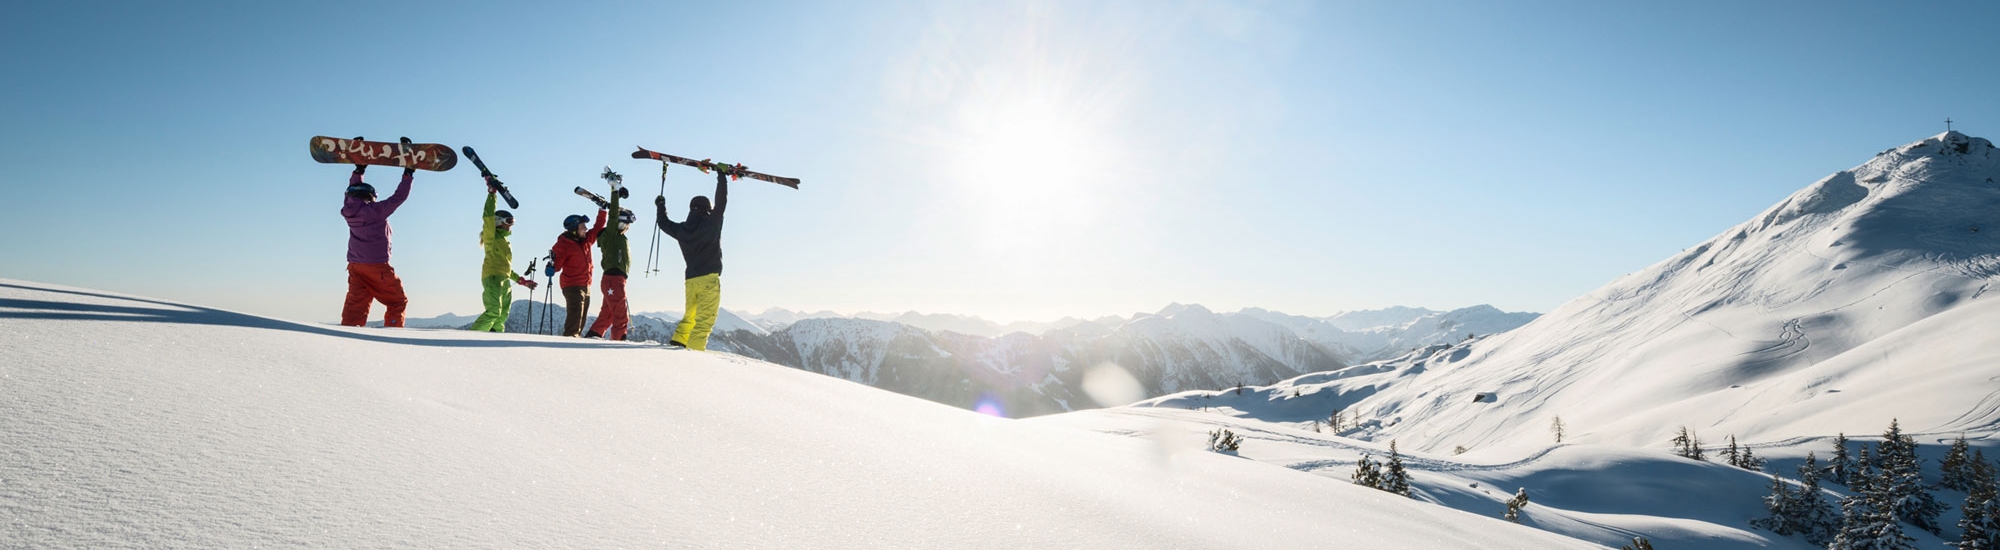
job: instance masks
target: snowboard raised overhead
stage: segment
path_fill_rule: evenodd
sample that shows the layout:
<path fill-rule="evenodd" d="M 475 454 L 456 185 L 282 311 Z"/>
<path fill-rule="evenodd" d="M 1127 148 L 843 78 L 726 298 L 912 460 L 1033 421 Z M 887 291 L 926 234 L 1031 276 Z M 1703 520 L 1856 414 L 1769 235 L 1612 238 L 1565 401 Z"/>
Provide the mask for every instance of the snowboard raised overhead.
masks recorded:
<path fill-rule="evenodd" d="M 314 136 L 309 143 L 312 156 L 317 162 L 335 164 L 358 164 L 400 167 L 442 172 L 447 171 L 455 166 L 458 156 L 450 147 L 439 144 L 412 144 L 366 141 L 319 136 Z"/>
<path fill-rule="evenodd" d="M 462 150 L 465 156 L 472 161 L 486 183 L 496 191 L 506 201 L 510 208 L 519 208 L 518 202 L 511 194 L 508 188 L 487 167 L 470 146 L 463 146 Z"/>
<path fill-rule="evenodd" d="M 722 163 L 715 163 L 708 160 L 698 160 L 652 151 L 640 147 L 631 156 L 636 159 L 651 159 L 694 167 L 701 170 L 705 173 L 712 170 L 736 177 L 745 177 L 774 183 L 797 189 L 801 183 L 798 178 L 781 177 L 750 171 L 741 165 L 730 165 Z"/>

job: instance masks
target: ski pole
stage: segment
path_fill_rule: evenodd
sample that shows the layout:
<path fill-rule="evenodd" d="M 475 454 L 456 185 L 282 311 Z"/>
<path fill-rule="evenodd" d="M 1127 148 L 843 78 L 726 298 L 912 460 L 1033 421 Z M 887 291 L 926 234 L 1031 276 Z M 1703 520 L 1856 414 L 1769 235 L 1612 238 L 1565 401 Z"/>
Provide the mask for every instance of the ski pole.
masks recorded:
<path fill-rule="evenodd" d="M 649 277 L 658 272 L 660 239 L 659 221 L 656 215 L 655 222 L 655 228 L 651 233 L 652 240 L 649 255 L 647 269 L 647 276 Z M 661 182 L 659 196 L 663 196 L 668 168 L 668 163 L 662 161 Z"/>
<path fill-rule="evenodd" d="M 523 324 L 531 328 L 534 317 L 535 307 L 535 301 L 532 294 L 534 289 L 531 289 L 529 297 L 530 305 L 528 314 L 525 318 L 529 321 Z M 522 274 L 526 279 L 531 281 L 536 265 L 538 259 L 531 258 L 530 264 Z M 511 305 L 512 290 L 510 285 L 509 295 L 508 300 Z M 508 323 L 503 319 L 503 326 Z M 511 307 L 509 316 L 511 318 Z"/>
<path fill-rule="evenodd" d="M 541 321 L 541 326 L 537 333 L 541 334 L 540 330 L 547 330 L 552 328 L 550 319 L 552 315 L 553 305 L 553 292 L 554 288 L 552 275 L 549 275 L 545 270 L 545 295 L 546 305 L 543 309 L 543 317 Z M 553 261 L 552 256 L 545 256 L 544 260 Z"/>

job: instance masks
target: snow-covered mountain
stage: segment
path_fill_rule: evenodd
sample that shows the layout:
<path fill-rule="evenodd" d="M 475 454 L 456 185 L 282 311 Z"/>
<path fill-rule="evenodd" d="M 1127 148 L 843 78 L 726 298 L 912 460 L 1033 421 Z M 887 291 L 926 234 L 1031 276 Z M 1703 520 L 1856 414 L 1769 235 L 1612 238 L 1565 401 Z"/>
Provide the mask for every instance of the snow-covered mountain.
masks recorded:
<path fill-rule="evenodd" d="M 1950 132 L 1882 152 L 1870 161 L 1813 183 L 1755 217 L 1660 263 L 1618 279 L 1515 330 L 1456 344 L 1437 344 L 1388 361 L 1306 375 L 1258 391 L 1276 401 L 1299 395 L 1295 406 L 1268 409 L 1279 420 L 1323 417 L 1337 407 L 1366 420 L 1361 436 L 1427 451 L 1543 445 L 1553 419 L 1561 417 L 1575 442 L 1659 448 L 1683 425 L 1714 439 L 1730 436 L 1756 443 L 1878 432 L 1893 418 L 1931 443 L 1954 434 L 1992 434 L 2000 425 L 2000 305 L 1988 291 L 2000 268 L 2000 156 L 1988 140 Z M 1186 404 L 1186 395 L 1153 402 Z"/>
<path fill-rule="evenodd" d="M 810 313 L 796 312 L 774 307 L 753 315 L 744 315 L 745 319 L 769 331 L 777 331 L 799 321 L 809 319 L 856 319 L 893 322 L 935 332 L 956 332 L 962 334 L 995 338 L 1018 332 L 1041 334 L 1048 331 L 1070 327 L 1086 321 L 1068 316 L 1051 322 L 1019 321 L 1003 324 L 970 315 L 942 314 L 928 314 L 912 311 L 896 314 L 864 312 L 847 315 L 826 311 Z"/>
<path fill-rule="evenodd" d="M 1360 363 L 1386 359 L 1434 344 L 1461 341 L 1474 336 L 1498 333 L 1518 328 L 1541 315 L 1529 312 L 1504 312 L 1488 304 L 1448 311 L 1404 307 L 1344 313 L 1324 318 L 1296 316 L 1253 308 L 1240 313 L 1284 326 L 1300 336 L 1330 350 L 1336 350 Z"/>
<path fill-rule="evenodd" d="M 765 335 L 718 331 L 713 346 L 752 357 L 963 407 L 994 405 L 1017 417 L 1069 411 L 1124 403 L 1100 403 L 1082 394 L 1079 385 L 1087 367 L 1115 364 L 1138 379 L 1147 397 L 1191 389 L 1210 389 L 1270 383 L 1301 374 L 1341 367 L 1393 347 L 1462 338 L 1462 329 L 1497 332 L 1525 322 L 1535 314 L 1504 314 L 1486 306 L 1436 314 L 1366 333 L 1347 333 L 1320 320 L 1255 310 L 1220 315 L 1198 305 L 1173 304 L 1153 314 L 1076 323 L 1035 336 L 1021 331 L 994 338 L 925 329 L 897 322 L 842 318 L 808 318 Z"/>
<path fill-rule="evenodd" d="M 1301 374 L 1335 368 L 1418 346 L 1510 329 L 1534 318 L 1533 313 L 1505 313 L 1486 305 L 1445 312 L 1400 308 L 1397 314 L 1375 317 L 1395 323 L 1352 333 L 1335 327 L 1330 320 L 1297 316 L 1257 309 L 1219 315 L 1199 305 L 1172 304 L 1155 313 L 1088 321 L 1065 319 L 1063 327 L 1035 335 L 1017 331 L 994 337 L 922 327 L 901 321 L 912 318 L 978 318 L 908 314 L 877 321 L 828 313 L 804 314 L 775 309 L 747 317 L 722 309 L 709 347 L 966 408 L 994 405 L 1017 417 L 1104 406 L 1084 396 L 1078 388 L 1083 367 L 1114 363 L 1137 377 L 1149 397 L 1190 389 L 1266 384 Z M 508 331 L 550 333 L 549 325 L 560 325 L 565 308 L 519 301 L 511 309 Z M 668 341 L 679 312 L 635 313 L 630 341 Z M 455 325 L 437 320 L 409 320 L 411 326 L 463 328 L 472 318 L 452 316 L 464 321 Z M 781 325 L 770 320 L 793 319 Z"/>
<path fill-rule="evenodd" d="M 1598 548 L 1593 544 L 1305 472 L 1205 451 L 1198 439 L 1109 435 L 1072 427 L 995 418 L 741 357 L 622 343 L 448 330 L 350 328 L 296 323 L 198 306 L 36 283 L 0 280 L 0 546 L 12 548 L 952 548 L 1327 548 Z"/>

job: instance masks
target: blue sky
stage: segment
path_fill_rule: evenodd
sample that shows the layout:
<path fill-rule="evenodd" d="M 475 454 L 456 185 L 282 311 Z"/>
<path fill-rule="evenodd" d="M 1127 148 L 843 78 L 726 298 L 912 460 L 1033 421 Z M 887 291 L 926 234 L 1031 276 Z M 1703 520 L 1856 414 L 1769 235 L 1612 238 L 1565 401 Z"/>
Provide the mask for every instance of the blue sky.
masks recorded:
<path fill-rule="evenodd" d="M 1745 220 L 1796 190 L 1888 148 L 1941 132 L 1947 115 L 1973 136 L 1994 137 L 1998 6 L 1983 2 L 1090 2 L 376 3 L 43 3 L 15 6 L 0 24 L 1 277 L 116 290 L 309 321 L 335 320 L 345 288 L 345 226 L 338 214 L 346 167 L 313 163 L 304 144 L 316 134 L 474 146 L 523 201 L 514 242 L 518 267 L 552 243 L 565 215 L 595 211 L 568 191 L 610 166 L 646 201 L 660 190 L 658 164 L 629 159 L 633 146 L 736 163 L 805 180 L 799 191 L 747 180 L 734 185 L 725 237 L 724 308 L 949 312 L 1006 320 L 1126 314 L 1182 301 L 1225 311 L 1252 306 L 1308 315 L 1399 305 L 1545 311 Z M 413 196 L 393 218 L 396 266 L 418 316 L 478 311 L 482 186 L 470 164 L 446 173 L 419 172 Z M 661 274 L 628 283 L 636 311 L 679 309 L 681 259 L 666 242 Z M 668 172 L 670 206 L 712 191 L 712 180 L 687 169 Z M 634 229 L 634 256 L 645 261 L 651 223 Z M 375 168 L 368 181 L 393 186 L 396 170 Z"/>

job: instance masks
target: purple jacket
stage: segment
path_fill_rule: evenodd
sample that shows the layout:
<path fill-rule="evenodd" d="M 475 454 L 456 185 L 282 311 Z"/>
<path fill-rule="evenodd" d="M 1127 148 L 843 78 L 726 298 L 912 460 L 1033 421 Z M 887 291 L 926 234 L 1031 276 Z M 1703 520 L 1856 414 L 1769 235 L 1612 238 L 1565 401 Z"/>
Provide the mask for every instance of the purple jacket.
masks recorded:
<path fill-rule="evenodd" d="M 388 263 L 390 258 L 390 237 L 392 233 L 387 220 L 407 198 L 412 182 L 412 175 L 406 171 L 394 193 L 385 200 L 370 203 L 354 197 L 347 197 L 341 212 L 350 229 L 347 257 L 349 263 Z M 362 176 L 357 173 L 350 178 L 350 185 L 361 183 Z"/>

